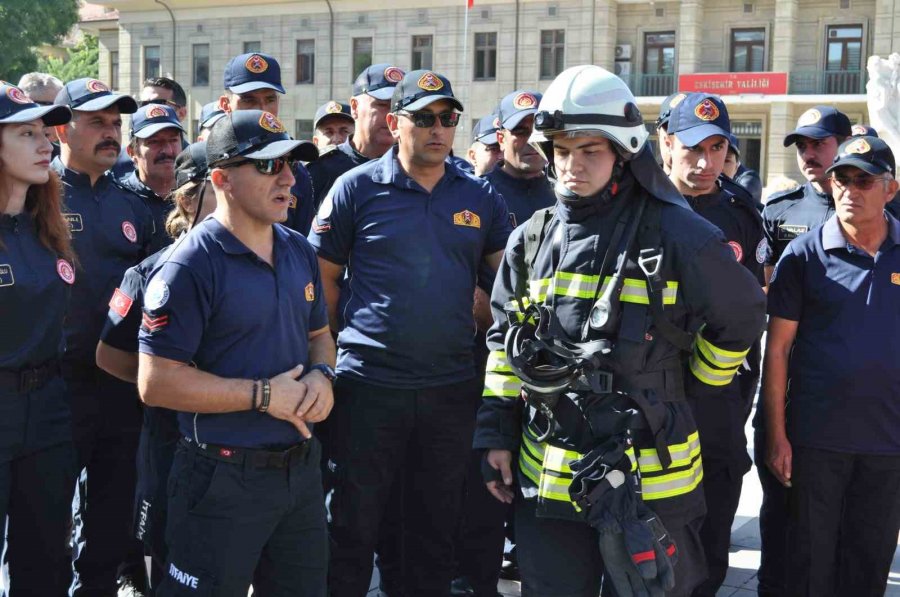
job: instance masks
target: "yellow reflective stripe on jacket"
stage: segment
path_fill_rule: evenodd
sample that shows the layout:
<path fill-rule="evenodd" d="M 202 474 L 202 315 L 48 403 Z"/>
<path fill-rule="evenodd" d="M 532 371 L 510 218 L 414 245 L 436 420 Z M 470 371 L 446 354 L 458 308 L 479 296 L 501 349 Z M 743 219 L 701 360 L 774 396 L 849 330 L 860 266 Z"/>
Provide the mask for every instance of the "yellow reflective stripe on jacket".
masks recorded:
<path fill-rule="evenodd" d="M 519 467 L 525 476 L 533 482 L 535 486 L 539 486 L 542 467 L 540 461 L 535 458 L 527 449 L 521 449 L 519 455 Z"/>
<path fill-rule="evenodd" d="M 686 442 L 681 444 L 673 444 L 668 446 L 669 454 L 671 458 L 671 467 L 682 467 L 689 466 L 692 460 L 700 455 L 701 449 L 699 437 L 699 432 L 695 432 L 689 435 Z M 640 471 L 643 474 L 662 471 L 663 468 L 657 453 L 656 449 L 640 449 L 637 460 Z"/>
<path fill-rule="evenodd" d="M 564 272 L 557 272 L 554 287 L 554 295 L 590 299 L 604 292 L 611 280 L 610 276 L 606 277 L 599 292 L 595 292 L 599 279 L 598 275 L 587 275 Z M 646 280 L 642 279 L 625 278 L 620 296 L 621 301 L 642 304 L 649 304 L 649 298 Z M 533 301 L 542 302 L 546 300 L 546 296 L 551 286 L 551 279 L 529 280 L 529 296 Z M 678 281 L 668 281 L 667 286 L 663 291 L 663 305 L 672 305 L 676 303 L 678 286 Z"/>
<path fill-rule="evenodd" d="M 697 333 L 694 351 L 690 359 L 690 369 L 694 376 L 702 382 L 714 386 L 723 386 L 729 384 L 738 370 L 749 350 L 737 351 L 730 351 L 717 347 L 703 337 L 701 333 Z"/>
<path fill-rule="evenodd" d="M 690 369 L 694 376 L 702 382 L 708 385 L 717 386 L 724 386 L 729 384 L 732 380 L 737 372 L 737 368 L 727 370 L 715 369 L 709 366 L 695 353 L 690 359 Z"/>
<path fill-rule="evenodd" d="M 545 444 L 544 460 L 538 490 L 538 496 L 561 501 L 571 502 L 568 489 L 571 484 L 572 471 L 569 465 L 572 461 L 582 457 L 578 452 L 567 450 L 549 444 Z"/>
<path fill-rule="evenodd" d="M 483 393 L 483 397 L 515 398 L 518 397 L 521 390 L 522 382 L 512 372 L 507 361 L 505 351 L 491 351 L 488 358 Z"/>
<path fill-rule="evenodd" d="M 508 364 L 508 362 L 505 351 L 490 351 L 486 366 L 486 371 L 497 373 L 511 373 L 512 371 Z"/>
<path fill-rule="evenodd" d="M 689 469 L 652 477 L 642 477 L 641 482 L 643 500 L 655 500 L 669 498 L 689 493 L 697 488 L 703 478 L 702 460 L 699 454 Z"/>

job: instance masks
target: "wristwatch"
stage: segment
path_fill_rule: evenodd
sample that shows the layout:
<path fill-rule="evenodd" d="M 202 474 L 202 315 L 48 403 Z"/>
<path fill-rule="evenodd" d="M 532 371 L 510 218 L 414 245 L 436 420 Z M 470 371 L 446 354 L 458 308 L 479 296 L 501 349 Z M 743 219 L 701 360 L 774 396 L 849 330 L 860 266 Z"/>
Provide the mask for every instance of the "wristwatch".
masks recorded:
<path fill-rule="evenodd" d="M 316 370 L 322 373 L 328 380 L 333 382 L 336 377 L 336 373 L 332 367 L 325 363 L 318 363 L 310 367 L 310 371 Z"/>

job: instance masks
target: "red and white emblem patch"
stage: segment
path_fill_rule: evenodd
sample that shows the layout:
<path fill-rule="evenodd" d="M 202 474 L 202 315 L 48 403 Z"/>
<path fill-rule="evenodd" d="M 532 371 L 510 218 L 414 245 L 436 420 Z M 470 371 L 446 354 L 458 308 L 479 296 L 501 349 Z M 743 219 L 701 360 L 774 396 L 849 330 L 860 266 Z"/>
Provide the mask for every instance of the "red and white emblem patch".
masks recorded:
<path fill-rule="evenodd" d="M 719 117 L 720 113 L 719 109 L 713 101 L 709 99 L 704 99 L 695 109 L 695 114 L 698 119 L 709 122 L 715 120 Z"/>
<path fill-rule="evenodd" d="M 329 114 L 334 114 L 342 112 L 342 108 L 340 104 L 334 101 L 332 101 L 327 104 L 325 111 Z"/>
<path fill-rule="evenodd" d="M 22 90 L 14 86 L 10 86 L 7 90 L 7 96 L 13 101 L 20 104 L 28 104 L 32 103 L 24 93 Z"/>
<path fill-rule="evenodd" d="M 399 83 L 405 75 L 404 71 L 397 67 L 392 66 L 385 69 L 384 74 L 384 78 L 388 81 L 392 83 Z"/>
<path fill-rule="evenodd" d="M 57 273 L 64 282 L 70 285 L 74 284 L 75 280 L 75 274 L 74 269 L 70 263 L 63 259 L 58 259 L 56 265 Z"/>
<path fill-rule="evenodd" d="M 283 133 L 287 131 L 279 119 L 274 115 L 269 112 L 263 112 L 263 113 L 259 121 L 259 125 L 266 130 L 273 133 Z"/>
<path fill-rule="evenodd" d="M 133 303 L 133 298 L 129 296 L 118 288 L 116 288 L 112 297 L 109 303 L 109 307 L 121 317 L 126 317 Z"/>
<path fill-rule="evenodd" d="M 137 234 L 135 226 L 129 221 L 122 222 L 122 232 L 126 239 L 133 243 L 137 243 Z"/>
<path fill-rule="evenodd" d="M 102 82 L 95 79 L 90 79 L 86 84 L 86 88 L 90 91 L 95 93 L 102 92 L 109 92 L 110 90 L 108 86 Z"/>
<path fill-rule="evenodd" d="M 525 92 L 518 94 L 513 101 L 514 108 L 521 110 L 533 108 L 537 106 L 537 99 L 533 94 Z"/>
<path fill-rule="evenodd" d="M 858 124 L 851 126 L 851 131 L 853 136 L 865 136 L 868 132 L 865 126 Z"/>
<path fill-rule="evenodd" d="M 443 88 L 444 84 L 438 76 L 430 71 L 423 74 L 417 82 L 418 87 L 426 91 L 436 91 Z"/>
<path fill-rule="evenodd" d="M 152 118 L 167 117 L 168 115 L 167 111 L 161 106 L 156 105 L 150 109 L 147 113 L 147 118 Z"/>
<path fill-rule="evenodd" d="M 257 74 L 265 72 L 268 68 L 268 63 L 263 57 L 255 53 L 254 55 L 250 56 L 245 63 L 245 67 L 251 72 Z"/>
<path fill-rule="evenodd" d="M 315 299 L 315 288 L 312 282 L 311 282 L 306 285 L 304 290 L 305 298 L 307 302 L 313 302 Z"/>
<path fill-rule="evenodd" d="M 729 241 L 728 244 L 731 248 L 735 255 L 736 261 L 741 262 L 743 257 L 743 250 L 740 244 L 735 241 Z"/>

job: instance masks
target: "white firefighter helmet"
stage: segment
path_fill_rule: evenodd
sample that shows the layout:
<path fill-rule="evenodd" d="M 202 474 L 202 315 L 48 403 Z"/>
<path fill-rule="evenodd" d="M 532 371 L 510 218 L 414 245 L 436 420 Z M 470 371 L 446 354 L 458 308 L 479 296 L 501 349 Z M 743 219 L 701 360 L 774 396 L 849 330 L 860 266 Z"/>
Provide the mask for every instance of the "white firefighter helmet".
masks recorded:
<path fill-rule="evenodd" d="M 583 131 L 587 134 L 594 133 L 611 140 L 623 158 L 628 159 L 642 150 L 649 136 L 634 96 L 623 80 L 601 67 L 592 65 L 581 65 L 568 68 L 556 77 L 544 94 L 535 117 L 534 131 L 529 141 L 539 149 L 552 164 L 552 147 L 549 143 L 555 135 Z"/>

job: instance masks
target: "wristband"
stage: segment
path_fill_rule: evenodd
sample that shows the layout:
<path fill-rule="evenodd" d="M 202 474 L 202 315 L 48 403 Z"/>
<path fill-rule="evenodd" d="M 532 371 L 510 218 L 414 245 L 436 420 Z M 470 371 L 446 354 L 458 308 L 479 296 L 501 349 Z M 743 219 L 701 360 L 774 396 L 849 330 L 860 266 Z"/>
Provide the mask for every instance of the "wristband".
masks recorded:
<path fill-rule="evenodd" d="M 257 402 L 258 384 L 258 380 L 254 379 L 253 382 L 252 396 L 251 405 L 251 410 L 257 410 Z"/>
<path fill-rule="evenodd" d="M 269 380 L 264 378 L 262 381 L 262 398 L 261 403 L 259 408 L 259 412 L 266 413 L 268 409 L 270 401 L 270 393 L 271 389 Z"/>

